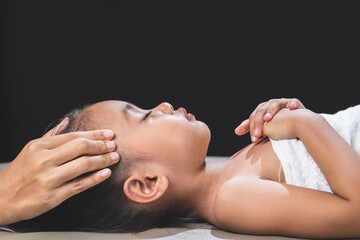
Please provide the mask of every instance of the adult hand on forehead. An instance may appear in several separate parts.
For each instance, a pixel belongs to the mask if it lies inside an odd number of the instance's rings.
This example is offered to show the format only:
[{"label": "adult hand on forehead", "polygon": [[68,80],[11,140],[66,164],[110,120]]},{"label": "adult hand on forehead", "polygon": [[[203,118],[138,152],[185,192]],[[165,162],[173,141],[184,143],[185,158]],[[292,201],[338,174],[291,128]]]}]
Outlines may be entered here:
[{"label": "adult hand on forehead", "polygon": [[257,142],[263,135],[263,127],[265,123],[271,121],[274,116],[283,108],[288,108],[291,110],[305,108],[304,106],[298,99],[294,98],[289,99],[285,98],[279,99],[273,99],[266,102],[260,103],[257,107],[252,113],[249,118],[245,120],[235,129],[235,133],[240,136],[250,132],[251,142]]},{"label": "adult hand on forehead", "polygon": [[[107,167],[116,163],[119,161],[119,156],[115,151],[116,147],[113,141],[114,134],[112,130],[100,130],[84,132],[74,132],[58,135],[68,124],[68,119],[64,119],[58,126],[48,132],[41,138],[30,141],[22,150],[18,156],[0,173],[0,225],[5,225],[19,221],[33,218],[57,206],[65,200],[74,195],[92,187],[100,183],[106,179],[111,175],[111,171]],[[91,174],[80,177],[82,174],[91,172]]]}]

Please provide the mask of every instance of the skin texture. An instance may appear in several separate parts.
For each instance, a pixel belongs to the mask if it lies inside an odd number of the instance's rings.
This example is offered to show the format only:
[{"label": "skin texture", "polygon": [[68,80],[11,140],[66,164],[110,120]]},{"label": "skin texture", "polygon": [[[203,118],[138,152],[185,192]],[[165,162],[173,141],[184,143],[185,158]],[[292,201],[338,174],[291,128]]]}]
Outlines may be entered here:
[{"label": "skin texture", "polygon": [[[197,176],[204,167],[206,155],[210,139],[210,131],[206,124],[197,120],[193,117],[188,121],[184,110],[180,108],[175,111],[169,103],[164,102],[152,109],[147,110],[141,109],[134,105],[121,101],[105,101],[92,105],[88,110],[99,126],[113,129],[116,134],[115,141],[121,154],[123,149],[130,149],[135,152],[142,152],[149,156],[151,160],[136,163],[131,177],[128,178],[124,186],[124,191],[127,196],[135,202],[144,203],[154,201],[163,195],[169,186],[169,182],[172,182],[171,188],[174,193],[178,193],[188,191],[188,186],[192,185],[193,176]],[[151,114],[144,120],[145,115],[151,111]],[[178,179],[183,179],[180,185]],[[104,116],[112,116],[108,118],[104,118]]]},{"label": "skin texture", "polygon": [[[359,180],[360,162],[358,154],[343,140],[321,116],[303,108],[303,105],[298,103],[296,110],[290,110],[284,102],[289,100],[280,99],[272,102],[279,103],[275,107],[270,120],[266,121],[267,109],[256,109],[254,114],[237,129],[238,134],[244,133],[260,125],[263,134],[274,139],[300,138],[304,143],[323,172],[335,194],[287,185],[282,172],[280,182],[276,179],[280,164],[267,139],[258,140],[238,152],[226,161],[219,163],[206,163],[205,158],[210,136],[208,129],[201,121],[189,122],[179,108],[176,112],[170,104],[163,103],[153,109],[153,113],[144,121],[140,120],[149,111],[134,107],[129,113],[128,118],[131,123],[127,122],[127,118],[122,110],[126,106],[125,102],[108,101],[94,105],[92,111],[103,123],[105,128],[109,125],[116,133],[116,141],[120,150],[126,147],[147,153],[152,156],[151,160],[140,163],[130,174],[124,185],[123,191],[129,199],[140,204],[152,202],[160,198],[168,191],[180,201],[179,207],[184,206],[197,210],[198,216],[225,230],[242,233],[259,234],[270,234],[316,238],[343,237],[358,237],[360,233],[359,227],[360,221]],[[112,118],[105,120],[100,116],[112,116]],[[260,104],[258,108],[275,104]],[[339,180],[339,176],[349,176],[343,180]]]},{"label": "skin texture", "polygon": [[289,99],[284,98],[280,99],[273,99],[263,103],[259,104],[255,110],[251,114],[249,119],[244,120],[235,130],[236,135],[243,135],[250,131],[251,142],[258,142],[263,135],[263,131],[262,133],[264,123],[270,121],[278,111],[284,108],[289,108],[290,110],[299,109],[303,109],[306,107],[297,99]]},{"label": "skin texture", "polygon": [[[175,111],[169,103],[162,103],[152,109],[144,110],[121,101],[107,101],[94,104],[87,110],[98,128],[113,129],[116,137],[113,139],[117,146],[117,151],[121,156],[126,155],[127,151],[144,153],[148,157],[144,160],[132,162],[133,166],[122,190],[130,200],[142,204],[153,202],[163,197],[166,192],[177,199],[179,208],[186,206],[187,209],[197,210],[197,216],[202,218],[225,230],[241,233],[272,235],[281,235],[310,238],[360,237],[360,179],[359,175],[360,167],[359,155],[347,144],[321,116],[308,110],[297,99],[275,99],[259,105],[250,116],[248,120],[244,121],[234,132],[240,136],[250,131],[251,137],[257,137],[252,144],[240,150],[224,162],[212,163],[204,162],[210,139],[210,131],[204,123],[195,119],[187,119],[184,111],[180,108]],[[278,181],[277,175],[280,163],[271,146],[270,142],[266,137],[277,139],[300,138],[324,174],[334,194],[294,186],[286,184],[283,171]],[[144,118],[148,112],[152,111],[145,121]]]},{"label": "skin texture", "polygon": [[[28,143],[19,154],[0,174],[0,207],[2,210],[0,213],[0,225],[4,225],[23,220],[29,219],[37,216],[55,207],[68,198],[93,186],[100,183],[110,176],[111,172],[107,167],[119,161],[119,155],[114,151],[116,147],[113,141],[109,141],[115,136],[112,130],[100,130],[85,132],[70,133],[56,136],[50,136],[60,131],[67,125],[66,119],[55,128],[51,130],[42,138],[34,140]],[[95,171],[100,170],[90,175],[76,179],[75,178],[87,172]]]},{"label": "skin texture", "polygon": [[283,109],[268,123],[264,125],[264,134],[274,139],[300,138],[324,174],[334,194],[294,186],[256,178],[242,177],[230,179],[222,185],[218,192],[214,210],[215,219],[214,224],[230,231],[257,234],[276,234],[310,238],[335,238],[360,237],[360,199],[360,179],[359,175],[360,167],[360,157],[345,140],[341,138],[322,116],[305,109],[291,111]]}]

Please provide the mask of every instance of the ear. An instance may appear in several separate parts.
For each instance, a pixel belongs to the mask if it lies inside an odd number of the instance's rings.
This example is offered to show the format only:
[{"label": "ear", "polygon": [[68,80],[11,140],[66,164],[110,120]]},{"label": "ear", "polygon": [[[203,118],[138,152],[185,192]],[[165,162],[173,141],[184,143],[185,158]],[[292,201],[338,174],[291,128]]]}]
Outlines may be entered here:
[{"label": "ear", "polygon": [[45,134],[41,137],[48,137],[56,135],[58,135],[58,133],[62,131],[68,126],[69,122],[69,118],[67,117],[65,117],[57,126],[51,129]]},{"label": "ear", "polygon": [[142,177],[135,175],[131,175],[125,182],[123,188],[125,195],[131,200],[140,203],[149,203],[154,201],[160,198],[165,193],[168,188],[169,183],[168,179],[165,175],[157,176],[148,176]]}]

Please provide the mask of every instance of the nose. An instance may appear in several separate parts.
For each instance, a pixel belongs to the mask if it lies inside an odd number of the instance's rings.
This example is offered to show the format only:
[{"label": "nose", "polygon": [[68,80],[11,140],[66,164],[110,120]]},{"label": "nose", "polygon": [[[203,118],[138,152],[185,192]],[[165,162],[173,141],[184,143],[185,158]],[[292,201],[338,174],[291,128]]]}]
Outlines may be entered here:
[{"label": "nose", "polygon": [[162,103],[158,105],[158,106],[153,109],[153,110],[157,110],[162,112],[166,114],[172,114],[174,113],[173,109],[174,110],[173,106],[170,103],[166,102],[162,102]]}]

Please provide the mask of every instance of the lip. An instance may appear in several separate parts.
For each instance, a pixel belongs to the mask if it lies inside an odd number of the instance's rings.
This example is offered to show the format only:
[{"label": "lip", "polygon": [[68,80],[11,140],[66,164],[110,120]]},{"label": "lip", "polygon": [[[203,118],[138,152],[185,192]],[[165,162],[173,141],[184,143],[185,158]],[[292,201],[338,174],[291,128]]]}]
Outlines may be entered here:
[{"label": "lip", "polygon": [[189,113],[187,113],[186,109],[182,107],[180,108],[179,108],[184,114],[184,115],[187,119],[189,121],[193,120],[195,118],[193,114]]}]

